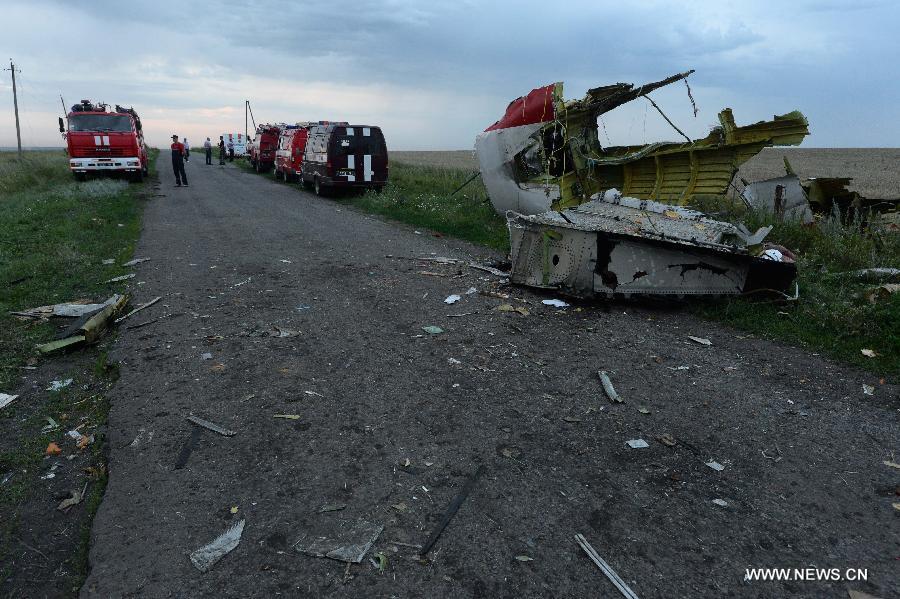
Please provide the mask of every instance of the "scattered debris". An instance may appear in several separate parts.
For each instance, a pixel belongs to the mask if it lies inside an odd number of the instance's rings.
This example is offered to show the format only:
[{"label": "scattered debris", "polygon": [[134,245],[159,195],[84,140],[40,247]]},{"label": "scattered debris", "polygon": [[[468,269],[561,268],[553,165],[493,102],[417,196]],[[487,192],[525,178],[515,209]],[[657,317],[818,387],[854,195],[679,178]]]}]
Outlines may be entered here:
[{"label": "scattered debris", "polygon": [[212,431],[224,436],[228,436],[228,437],[236,435],[236,432],[222,427],[204,419],[192,415],[187,417],[187,420],[194,424]]},{"label": "scattered debris", "polygon": [[325,557],[345,562],[360,563],[383,530],[383,526],[363,520],[350,521],[348,520],[322,519],[324,528],[316,533],[305,533],[294,543],[293,548],[299,552],[318,557]]},{"label": "scattered debris", "polygon": [[510,312],[517,313],[523,316],[527,316],[531,313],[525,308],[520,306],[515,306],[508,304],[502,304],[496,307],[495,310],[503,312]]},{"label": "scattered debris", "polygon": [[863,384],[862,389],[864,394],[869,396],[873,396],[874,394],[875,387],[867,384]]},{"label": "scattered debris", "polygon": [[130,267],[148,261],[150,261],[150,258],[137,258],[130,260],[122,264],[123,267]]},{"label": "scattered debris", "polygon": [[45,455],[58,455],[62,453],[62,451],[58,444],[54,442],[50,442],[45,450]]},{"label": "scattered debris", "polygon": [[467,295],[471,295],[477,293],[478,291],[476,287],[471,287],[464,293]]},{"label": "scattered debris", "polygon": [[712,500],[713,503],[722,507],[727,507],[728,503],[724,500],[719,498]]},{"label": "scattered debris", "polygon": [[323,394],[314,391],[306,390],[305,389],[304,394],[312,396],[325,397]]},{"label": "scattered debris", "polygon": [[135,273],[132,273],[124,275],[118,276],[105,281],[107,283],[111,283],[124,281],[136,277]]},{"label": "scattered debris", "polygon": [[210,369],[211,372],[221,372],[225,370],[225,365],[221,363],[215,363]]},{"label": "scattered debris", "polygon": [[18,395],[13,395],[4,393],[0,393],[0,409],[4,408],[10,404],[20,396]]},{"label": "scattered debris", "polygon": [[76,489],[72,491],[69,497],[60,502],[57,508],[60,511],[67,512],[71,507],[80,503],[83,501],[87,488],[87,484],[86,482],[84,488],[80,491]]},{"label": "scattered debris", "polygon": [[390,508],[391,507],[397,511],[402,513],[406,511],[407,509],[407,505],[403,502],[402,502],[395,504],[391,504]]},{"label": "scattered debris", "polygon": [[76,445],[78,449],[84,449],[94,441],[94,435],[89,435],[91,436],[81,434],[78,430],[71,430],[67,432],[67,436],[72,439],[76,441]]},{"label": "scattered debris", "polygon": [[73,382],[73,378],[68,379],[51,381],[50,386],[45,390],[53,392],[58,391],[68,386]]},{"label": "scattered debris", "polygon": [[522,562],[530,562],[535,560],[531,557],[526,555],[519,555],[514,557],[516,560]]},{"label": "scattered debris", "polygon": [[201,360],[211,360],[213,357],[212,353],[208,352],[205,352],[201,354]]},{"label": "scattered debris", "polygon": [[292,420],[296,420],[300,419],[300,415],[298,414],[274,414],[273,417],[276,418]]},{"label": "scattered debris", "polygon": [[634,449],[646,448],[650,445],[643,439],[634,439],[626,441],[627,445]]},{"label": "scattered debris", "polygon": [[708,339],[698,337],[694,336],[688,336],[688,340],[689,339],[699,344],[707,346],[711,346],[712,342]]},{"label": "scattered debris", "polygon": [[900,283],[900,268],[869,268],[860,270],[835,273],[829,276],[838,277],[842,277],[855,278],[863,282],[869,282],[876,283],[887,282]]},{"label": "scattered debris", "polygon": [[605,392],[607,396],[612,402],[623,403],[624,401],[616,392],[609,377],[605,371],[599,371],[598,374]]},{"label": "scattered debris", "polygon": [[435,544],[443,531],[455,515],[462,504],[471,492],[474,486],[484,469],[483,465],[479,465],[474,473],[466,480],[461,489],[453,499],[433,531],[419,552],[419,556],[425,556]]},{"label": "scattered debris", "polygon": [[333,512],[337,511],[341,511],[346,508],[346,504],[325,504],[319,509],[319,513]]},{"label": "scattered debris", "polygon": [[441,328],[433,325],[423,326],[422,330],[431,335],[435,335],[443,333],[445,331]]},{"label": "scattered debris", "polygon": [[651,414],[651,410],[644,406],[642,406],[638,408],[639,413],[644,414],[646,415]]},{"label": "scattered debris", "polygon": [[453,304],[461,300],[462,299],[460,295],[456,294],[452,294],[447,297],[444,301],[445,304]]},{"label": "scattered debris", "polygon": [[467,265],[471,268],[487,272],[496,276],[505,278],[509,278],[510,273],[502,271],[498,269],[492,267],[481,265],[474,263],[470,263]]},{"label": "scattered debris", "polygon": [[86,337],[82,335],[77,335],[71,337],[42,344],[36,346],[39,352],[46,354],[56,353],[57,352],[80,344],[86,342]]},{"label": "scattered debris", "polygon": [[239,545],[246,520],[241,520],[232,526],[225,532],[208,544],[196,550],[190,554],[190,559],[193,565],[201,572],[206,572],[210,569],[223,557]]},{"label": "scattered debris", "polygon": [[119,300],[120,296],[117,293],[102,303],[90,303],[86,301],[77,301],[37,307],[22,311],[11,312],[11,314],[22,317],[46,319],[52,316],[56,317],[79,318],[98,311],[110,305],[114,304]]},{"label": "scattered debris", "polygon": [[233,285],[232,287],[235,288],[246,284],[251,282],[252,278],[253,277],[248,277],[248,278]]},{"label": "scattered debris", "polygon": [[868,290],[865,294],[866,298],[871,304],[875,304],[879,301],[886,300],[894,294],[900,292],[900,284],[894,283],[889,284],[884,284]]},{"label": "scattered debris", "polygon": [[723,471],[725,468],[725,466],[716,461],[710,461],[705,463],[705,465],[706,465],[714,470],[719,471]]},{"label": "scattered debris", "polygon": [[42,426],[41,432],[46,433],[60,428],[60,425],[51,417],[47,416],[46,419],[49,423],[43,427]]},{"label": "scattered debris", "polygon": [[100,310],[92,315],[82,324],[74,330],[75,334],[59,340],[36,346],[40,352],[46,354],[85,343],[95,343],[105,333],[111,320],[124,308],[128,301],[128,295],[114,295],[115,301],[110,301]]},{"label": "scattered debris", "polygon": [[548,300],[542,300],[542,304],[559,308],[565,308],[571,305],[559,299],[550,299]]},{"label": "scattered debris", "polygon": [[861,349],[861,354],[866,357],[870,358],[874,358],[878,355],[874,350],[868,349]]},{"label": "scattered debris", "polygon": [[884,460],[883,463],[888,466],[896,469],[900,469],[900,463],[888,460]]},{"label": "scattered debris", "polygon": [[162,299],[161,296],[159,296],[135,308],[123,316],[115,319],[114,322],[117,324],[135,314],[153,305]]},{"label": "scattered debris", "polygon": [[379,574],[383,574],[388,566],[388,558],[381,552],[379,552],[374,555],[374,558],[370,558],[372,565],[378,570]]},{"label": "scattered debris", "polygon": [[575,540],[588,556],[617,588],[626,599],[638,599],[638,597],[599,554],[596,551],[590,544],[582,534],[575,534]]},{"label": "scattered debris", "polygon": [[115,263],[115,259],[103,259],[102,262],[103,265],[111,265]]}]

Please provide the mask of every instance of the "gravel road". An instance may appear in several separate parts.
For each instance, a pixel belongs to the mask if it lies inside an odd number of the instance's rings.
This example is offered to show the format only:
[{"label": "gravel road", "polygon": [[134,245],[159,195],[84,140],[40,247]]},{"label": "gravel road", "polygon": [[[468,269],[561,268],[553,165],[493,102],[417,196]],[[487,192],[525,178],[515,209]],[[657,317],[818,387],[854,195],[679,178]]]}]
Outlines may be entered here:
[{"label": "gravel road", "polygon": [[[137,266],[131,289],[140,303],[160,294],[162,301],[126,322],[144,327],[121,330],[113,355],[122,372],[111,393],[109,486],[93,526],[90,576],[81,590],[83,597],[549,597],[617,597],[619,593],[574,542],[580,532],[640,597],[846,597],[849,588],[884,597],[900,597],[899,470],[883,461],[900,462],[899,387],[799,349],[773,343],[685,315],[677,309],[586,303],[559,310],[540,303],[549,297],[512,287],[509,300],[465,291],[498,289],[496,278],[468,267],[410,260],[415,257],[498,258],[489,251],[385,221],[234,167],[205,166],[199,156],[187,165],[190,188],[175,188],[166,154],[160,156],[162,195],[148,203],[136,256],[152,259]],[[296,540],[359,518],[385,527],[369,553],[358,566],[296,552]],[[868,569],[868,580],[746,582],[746,567]],[[246,522],[239,545],[204,574],[194,568],[188,555],[241,520]],[[416,552],[477,466],[485,470],[425,560]],[[190,425],[187,415],[202,417],[237,433],[228,437]],[[606,371],[625,403],[613,404],[604,396],[597,372]],[[382,573],[368,559],[379,551],[387,560]],[[506,303],[527,309],[528,315],[495,310]],[[643,438],[650,446],[634,450],[625,442]],[[443,303],[450,293],[463,296],[455,305]],[[657,440],[665,434],[677,441],[673,448]],[[434,336],[422,330],[429,324],[444,330]],[[710,346],[691,341],[689,334],[711,340]]]}]

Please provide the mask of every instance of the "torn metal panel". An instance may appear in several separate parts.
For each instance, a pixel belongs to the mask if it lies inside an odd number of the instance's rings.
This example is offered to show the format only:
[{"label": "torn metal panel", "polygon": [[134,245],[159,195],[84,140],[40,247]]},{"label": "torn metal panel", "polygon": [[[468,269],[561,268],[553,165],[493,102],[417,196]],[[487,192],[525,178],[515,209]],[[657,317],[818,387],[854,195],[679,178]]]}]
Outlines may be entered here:
[{"label": "torn metal panel", "polygon": [[808,225],[814,220],[806,190],[797,176],[791,174],[785,176],[752,183],[745,186],[742,196],[754,210],[774,215],[779,221],[793,221]]},{"label": "torn metal panel", "polygon": [[537,215],[507,214],[511,238],[512,282],[531,286],[559,289],[576,296],[629,296],[637,294],[668,295],[719,295],[736,294],[760,288],[786,290],[797,273],[793,262],[772,260],[754,255],[763,251],[761,243],[767,228],[751,236],[742,228],[708,218],[699,212],[650,201],[622,197],[612,190],[582,205],[559,212],[551,211]]},{"label": "torn metal panel", "polygon": [[748,126],[738,127],[729,108],[719,114],[720,123],[707,137],[691,142],[663,142],[640,146],[602,147],[598,139],[597,118],[602,114],[664,86],[687,78],[693,70],[638,87],[623,83],[591,89],[583,99],[566,102],[562,96],[563,84],[557,83],[539,88],[510,103],[504,116],[476,138],[476,150],[483,179],[495,208],[501,214],[511,209],[522,214],[535,214],[572,207],[585,202],[594,194],[615,188],[630,197],[682,204],[695,200],[724,197],[739,166],[768,145],[798,145],[809,132],[805,117],[796,111]]}]

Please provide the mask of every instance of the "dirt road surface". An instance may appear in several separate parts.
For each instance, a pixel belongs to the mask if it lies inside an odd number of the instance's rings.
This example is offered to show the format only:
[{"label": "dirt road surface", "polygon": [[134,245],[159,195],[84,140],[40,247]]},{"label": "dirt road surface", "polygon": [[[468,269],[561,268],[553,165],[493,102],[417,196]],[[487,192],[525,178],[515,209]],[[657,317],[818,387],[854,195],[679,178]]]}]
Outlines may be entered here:
[{"label": "dirt road surface", "polygon": [[[235,168],[189,163],[190,188],[175,188],[166,156],[162,156],[162,196],[148,204],[136,257],[146,257],[131,287],[139,303],[161,294],[164,300],[129,320],[144,327],[122,330],[112,357],[121,362],[121,376],[111,393],[109,486],[93,527],[90,575],[82,590],[83,597],[575,597],[620,596],[573,539],[580,532],[639,597],[846,597],[849,588],[884,597],[900,597],[899,497],[900,457],[897,387],[805,351],[754,338],[668,309],[619,304],[580,305],[559,310],[540,303],[549,297],[514,287],[508,300],[465,291],[495,289],[496,277],[465,267],[409,260],[413,257],[498,258],[488,251],[388,222]],[[296,552],[297,539],[359,519],[385,527],[361,565]],[[188,555],[244,519],[241,543],[204,574],[194,568]],[[744,580],[746,568],[824,568],[841,580],[760,582]],[[484,472],[425,560],[416,552],[479,464]],[[185,418],[194,414],[236,432],[229,437],[193,427]],[[597,370],[606,370],[625,403],[613,404],[604,396]],[[866,569],[868,581],[847,580],[847,569]],[[495,310],[503,303],[526,308],[529,315]],[[368,559],[379,552],[387,559],[382,573]],[[626,441],[644,438],[649,447],[633,450]],[[657,440],[665,434],[677,440],[673,448]],[[452,293],[463,297],[451,306],[443,301]],[[689,335],[710,339],[712,346],[691,341]]]}]

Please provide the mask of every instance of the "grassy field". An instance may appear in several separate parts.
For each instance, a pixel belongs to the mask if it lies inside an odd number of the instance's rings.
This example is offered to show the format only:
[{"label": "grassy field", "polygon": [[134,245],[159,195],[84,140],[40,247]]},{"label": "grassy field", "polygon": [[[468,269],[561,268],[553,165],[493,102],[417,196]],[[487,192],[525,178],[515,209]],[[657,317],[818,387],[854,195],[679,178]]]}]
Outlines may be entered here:
[{"label": "grassy field", "polygon": [[[8,312],[77,299],[102,300],[123,289],[124,283],[111,284],[103,282],[127,271],[118,265],[131,258],[140,229],[141,195],[146,186],[108,178],[76,183],[67,168],[66,154],[62,151],[28,152],[20,163],[14,153],[0,153],[0,360],[0,391],[22,395],[0,412],[0,482],[0,584],[12,578],[12,594],[16,594],[16,576],[29,567],[28,556],[37,552],[22,551],[26,534],[43,533],[54,550],[67,544],[57,536],[49,517],[35,517],[43,509],[53,510],[57,502],[42,495],[37,475],[44,467],[44,450],[50,441],[62,443],[66,429],[81,423],[84,431],[97,429],[105,424],[109,406],[103,394],[116,370],[107,366],[103,347],[81,351],[66,358],[63,366],[54,359],[37,361],[34,344],[53,340],[57,324],[14,318]],[[75,485],[88,484],[87,496],[69,520],[74,527],[65,561],[54,564],[66,594],[75,594],[86,572],[90,525],[106,484],[103,436],[60,469],[56,481],[63,479]],[[18,390],[25,364],[38,364],[37,377],[72,377],[76,381],[60,392],[44,393],[31,387]],[[58,430],[42,432],[49,416],[61,425]],[[93,468],[91,475],[85,475],[82,468]],[[113,265],[102,264],[105,259],[115,260]]]},{"label": "grassy field", "polygon": [[[798,253],[800,299],[791,303],[743,297],[692,300],[686,309],[702,316],[763,336],[799,345],[880,374],[900,375],[900,293],[871,303],[865,296],[872,285],[835,274],[870,267],[900,267],[900,234],[866,231],[856,223],[845,224],[826,218],[815,228],[776,223],[767,240],[789,247]],[[455,195],[450,196],[476,169],[472,151],[428,152],[392,152],[390,181],[382,194],[371,193],[340,199],[365,210],[508,252],[508,234],[504,220],[494,212],[479,178]],[[816,156],[826,156],[825,174],[833,174],[839,150],[795,151],[791,163],[814,174]],[[757,157],[749,167],[769,176],[784,174],[781,154],[772,150]],[[722,217],[742,221],[751,226],[762,226],[765,222],[730,206]],[[862,189],[890,189],[892,183],[884,181],[879,167],[867,174],[882,178],[874,183],[864,177]],[[862,354],[863,348],[876,352],[873,359]],[[850,165],[855,164],[851,158],[864,151],[850,150]],[[859,159],[859,168],[871,161]]]}]

